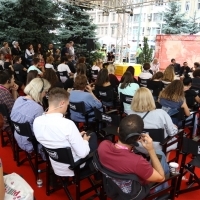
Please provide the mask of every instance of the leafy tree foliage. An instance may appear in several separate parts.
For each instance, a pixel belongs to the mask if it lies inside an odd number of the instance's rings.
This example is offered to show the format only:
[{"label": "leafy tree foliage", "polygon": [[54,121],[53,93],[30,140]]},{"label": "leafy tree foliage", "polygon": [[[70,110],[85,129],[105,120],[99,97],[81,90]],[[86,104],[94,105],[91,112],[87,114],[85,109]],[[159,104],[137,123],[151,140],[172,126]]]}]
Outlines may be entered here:
[{"label": "leafy tree foliage", "polygon": [[162,28],[162,32],[166,34],[174,34],[189,33],[189,23],[187,19],[185,19],[185,14],[180,13],[179,7],[177,2],[173,1],[169,3],[169,7],[164,14],[164,19],[163,19],[165,23]]}]

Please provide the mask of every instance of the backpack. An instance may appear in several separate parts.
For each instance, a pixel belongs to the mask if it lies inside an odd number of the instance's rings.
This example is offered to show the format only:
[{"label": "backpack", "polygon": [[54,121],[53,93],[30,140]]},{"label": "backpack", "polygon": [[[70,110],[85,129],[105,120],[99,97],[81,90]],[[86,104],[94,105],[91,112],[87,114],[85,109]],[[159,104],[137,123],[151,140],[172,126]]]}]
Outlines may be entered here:
[{"label": "backpack", "polygon": [[93,163],[95,168],[102,173],[103,177],[103,183],[105,191],[108,197],[112,199],[113,200],[139,200],[143,199],[148,195],[150,191],[150,187],[147,185],[141,185],[139,178],[134,174],[120,174],[109,169],[105,167],[100,163],[97,151],[96,151],[93,156]]}]

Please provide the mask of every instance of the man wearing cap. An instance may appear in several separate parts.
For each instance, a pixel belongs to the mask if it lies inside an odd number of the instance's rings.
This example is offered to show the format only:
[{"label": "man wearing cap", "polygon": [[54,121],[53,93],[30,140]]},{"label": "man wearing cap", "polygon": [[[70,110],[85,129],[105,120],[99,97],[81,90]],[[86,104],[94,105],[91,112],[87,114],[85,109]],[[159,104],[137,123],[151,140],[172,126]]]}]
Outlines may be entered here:
[{"label": "man wearing cap", "polygon": [[[122,119],[119,126],[118,135],[119,139],[117,143],[113,144],[113,143],[107,140],[103,141],[99,146],[98,151],[100,161],[102,165],[111,170],[123,174],[134,174],[138,176],[141,181],[141,184],[145,184],[148,182],[163,182],[165,179],[165,174],[169,172],[169,167],[165,163],[166,163],[164,154],[162,154],[162,161],[160,162],[157,156],[153,146],[153,142],[149,135],[142,133],[144,125],[142,118],[136,114],[132,114]],[[134,146],[139,146],[138,142],[140,142],[146,150],[147,150],[151,160],[151,163],[149,162],[140,155],[134,153],[133,150]],[[160,163],[164,164],[164,169]]]}]

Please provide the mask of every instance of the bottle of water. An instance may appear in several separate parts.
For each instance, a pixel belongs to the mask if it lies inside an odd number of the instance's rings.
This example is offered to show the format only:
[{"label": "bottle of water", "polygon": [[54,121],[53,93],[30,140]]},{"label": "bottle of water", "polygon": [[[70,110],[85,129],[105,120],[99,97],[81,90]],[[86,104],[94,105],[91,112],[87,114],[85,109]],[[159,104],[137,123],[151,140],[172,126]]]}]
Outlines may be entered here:
[{"label": "bottle of water", "polygon": [[43,182],[41,178],[40,177],[41,170],[39,168],[38,172],[37,183],[37,185],[39,188],[43,186]]}]

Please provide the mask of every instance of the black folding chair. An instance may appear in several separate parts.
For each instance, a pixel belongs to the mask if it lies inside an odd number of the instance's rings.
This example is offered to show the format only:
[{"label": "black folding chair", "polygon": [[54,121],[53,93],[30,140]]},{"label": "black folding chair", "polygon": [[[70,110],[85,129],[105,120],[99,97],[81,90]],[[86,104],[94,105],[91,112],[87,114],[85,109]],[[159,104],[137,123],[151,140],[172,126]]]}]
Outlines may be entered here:
[{"label": "black folding chair", "polygon": [[89,119],[94,117],[94,114],[90,114],[94,112],[94,109],[92,109],[88,111],[86,111],[84,102],[82,101],[80,102],[70,102],[69,105],[69,111],[71,110],[75,112],[80,113],[84,118],[84,120],[80,122],[81,121],[75,121],[73,120],[79,129],[79,123],[84,123],[84,130],[88,130],[90,124],[94,122],[90,122],[89,124]]},{"label": "black folding chair", "polygon": [[63,72],[57,71],[58,77],[59,75],[59,79],[62,83],[61,78],[62,77],[67,77],[65,78],[69,79],[69,76],[67,71],[61,71]]},{"label": "black folding chair", "polygon": [[[136,175],[134,174],[123,174],[112,171],[101,164],[97,151],[94,154],[93,159],[93,163],[96,169],[102,173],[102,179],[103,185],[101,188],[100,199],[102,200],[106,200],[108,196],[109,197],[113,200],[117,199],[118,200],[132,199],[139,200],[143,199],[148,200],[154,200],[152,199],[160,200],[169,199],[174,200],[175,198],[175,192],[177,180],[177,178],[179,174],[171,176],[163,182],[161,183],[156,184],[152,187],[151,188],[147,185],[141,185],[140,181]],[[157,192],[150,194],[149,194],[151,189],[152,190],[166,182],[171,182],[168,187]],[[123,185],[123,191],[120,187],[120,185]]]},{"label": "black folding chair", "polygon": [[[180,176],[178,179],[177,188],[177,192],[176,190],[177,195],[182,194],[200,189],[200,179],[197,175],[195,171],[195,167],[200,168],[200,143],[193,140],[189,138],[185,137],[183,138],[182,153],[182,158],[180,166]],[[187,183],[188,187],[183,189],[181,189],[182,176],[183,178],[188,172],[190,176]],[[189,155],[193,155],[193,159],[188,162],[185,160],[187,159]]]},{"label": "black folding chair", "polygon": [[[69,199],[71,200],[73,199],[68,188],[69,185],[75,184],[76,186],[76,200],[80,200],[80,198],[86,194],[87,194],[92,191],[95,191],[95,194],[89,199],[93,199],[95,197],[99,196],[98,190],[97,190],[101,185],[101,183],[99,183],[95,184],[91,177],[93,175],[96,173],[96,170],[91,170],[86,166],[82,168],[80,166],[84,163],[92,159],[93,155],[93,153],[89,154],[86,158],[78,160],[79,161],[74,162],[73,156],[70,147],[54,149],[52,149],[44,147],[46,154],[47,159],[46,170],[46,193],[48,196],[55,191],[59,189],[63,188]],[[70,181],[70,177],[64,176],[66,177],[62,177],[54,174],[49,157],[53,160],[59,163],[67,164],[69,165],[69,169],[74,171],[74,175]],[[91,185],[91,187],[81,191],[81,187],[80,185],[82,180],[85,180],[83,179],[88,179]],[[55,182],[53,188],[50,183],[50,178],[52,174],[58,178],[58,180],[56,180],[56,185]]]},{"label": "black folding chair", "polygon": [[177,143],[176,153],[174,158],[173,158],[168,162],[178,162],[180,154],[182,143],[184,132],[184,130],[182,129],[178,131],[178,133],[173,136],[169,136],[165,138],[165,136],[164,129],[144,129],[144,131],[149,133],[150,136],[154,142],[160,142],[161,147],[162,145],[162,150],[165,155],[168,153],[167,148],[171,146],[172,145]]},{"label": "black folding chair", "polygon": [[149,79],[142,79],[139,77],[138,76],[138,80],[140,87],[147,87],[147,83]]},{"label": "black folding chair", "polygon": [[124,112],[124,103],[131,105],[131,104],[133,97],[134,96],[126,95],[120,92],[120,106],[121,110],[120,108],[120,114],[122,118],[125,113]]},{"label": "black folding chair", "polygon": [[[1,131],[0,136],[1,134],[1,146],[4,147],[9,143],[10,143],[12,149],[14,161],[16,159],[15,150],[15,145],[14,134],[14,130],[13,126],[11,122],[10,116],[7,106],[4,104],[0,104],[0,112],[4,118],[4,124],[9,125],[3,128],[5,129],[0,130]],[[7,137],[7,141],[6,139]]]},{"label": "black folding chair", "polygon": [[15,70],[14,73],[16,80],[21,81],[19,82],[25,83],[26,82],[26,78],[27,74],[25,71],[19,70]]},{"label": "black folding chair", "polygon": [[[17,166],[19,166],[23,164],[24,162],[28,161],[31,167],[36,178],[37,180],[39,173],[45,171],[39,169],[39,165],[45,162],[39,155],[38,148],[38,143],[32,131],[29,123],[28,122],[24,123],[19,123],[12,121],[13,124],[16,132],[21,136],[29,137],[28,138],[27,140],[31,142],[33,146],[33,152],[29,153],[21,149],[20,148],[17,143],[15,146],[16,156]],[[19,155],[21,151],[25,152],[26,156],[26,158],[20,160]]]},{"label": "black folding chair", "polygon": [[97,78],[98,74],[99,71],[97,70],[92,70],[91,68],[91,77],[94,82]]},{"label": "black folding chair", "polygon": [[102,112],[95,108],[94,110],[95,116],[95,120],[97,125],[96,126],[96,131],[99,136],[104,139],[107,139],[111,137],[113,142],[115,141],[115,136],[119,135],[118,134],[118,129],[120,121],[120,116],[116,115],[118,114],[113,114],[116,112],[114,111],[106,112]]}]

